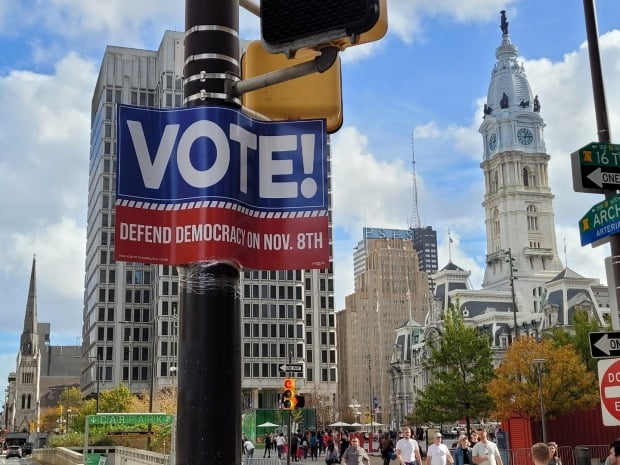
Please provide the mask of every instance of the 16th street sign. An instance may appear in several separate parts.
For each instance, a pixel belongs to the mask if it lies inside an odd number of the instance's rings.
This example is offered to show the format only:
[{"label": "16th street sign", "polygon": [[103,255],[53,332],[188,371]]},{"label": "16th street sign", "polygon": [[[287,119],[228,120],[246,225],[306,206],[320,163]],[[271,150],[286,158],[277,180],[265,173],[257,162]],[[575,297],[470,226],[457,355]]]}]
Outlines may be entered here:
[{"label": "16th street sign", "polygon": [[582,246],[598,241],[604,238],[620,232],[620,195],[615,195],[595,205],[583,216],[579,222],[579,227],[581,242]]},{"label": "16th street sign", "polygon": [[573,181],[573,188],[575,192],[598,193],[602,193],[603,189],[616,189],[620,188],[620,145],[592,142],[571,154],[571,161]]},{"label": "16th street sign", "polygon": [[589,333],[590,348],[591,354],[593,358],[604,358],[620,356],[620,331],[618,332],[593,332]]}]

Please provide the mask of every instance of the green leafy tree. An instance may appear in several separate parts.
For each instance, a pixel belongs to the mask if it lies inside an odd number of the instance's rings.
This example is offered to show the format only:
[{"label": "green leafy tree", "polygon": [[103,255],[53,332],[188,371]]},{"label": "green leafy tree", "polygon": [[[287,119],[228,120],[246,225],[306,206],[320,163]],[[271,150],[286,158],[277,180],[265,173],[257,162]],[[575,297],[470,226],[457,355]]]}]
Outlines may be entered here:
[{"label": "green leafy tree", "polygon": [[585,365],[571,344],[557,346],[549,338],[539,342],[530,337],[521,337],[508,348],[501,366],[496,370],[496,378],[489,383],[488,390],[495,403],[498,416],[506,419],[516,412],[524,417],[540,419],[540,408],[538,376],[538,369],[541,369],[542,390],[546,416],[554,417],[576,410],[590,408],[596,404],[599,398],[597,381],[593,373],[587,370]]},{"label": "green leafy tree", "polygon": [[466,325],[460,312],[451,306],[444,312],[443,331],[437,341],[427,341],[430,356],[425,365],[432,373],[432,380],[421,393],[417,401],[414,416],[417,421],[438,423],[457,420],[462,418],[466,419],[468,432],[470,428],[470,418],[485,416],[492,408],[492,401],[486,390],[486,386],[493,376],[492,357],[488,337],[481,334],[476,329]]}]

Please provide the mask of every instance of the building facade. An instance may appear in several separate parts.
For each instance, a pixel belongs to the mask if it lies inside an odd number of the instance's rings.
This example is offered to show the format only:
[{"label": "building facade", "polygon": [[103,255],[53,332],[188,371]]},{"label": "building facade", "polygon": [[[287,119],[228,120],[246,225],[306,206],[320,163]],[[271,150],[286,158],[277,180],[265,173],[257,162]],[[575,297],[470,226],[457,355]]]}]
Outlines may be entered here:
[{"label": "building facade", "polygon": [[37,313],[36,280],[36,259],[33,259],[23,326],[17,358],[15,372],[9,373],[3,416],[5,428],[9,431],[38,433],[42,410],[58,405],[58,392],[62,392],[65,388],[77,385],[79,381],[80,363],[79,356],[81,351],[79,346],[51,346],[50,341],[50,324],[38,322]]},{"label": "building facade", "polygon": [[[87,244],[83,322],[83,354],[85,363],[81,383],[83,395],[94,395],[98,380],[102,390],[124,383],[134,392],[154,390],[175,385],[178,341],[179,279],[177,267],[114,261],[115,166],[116,162],[116,105],[120,103],[156,108],[173,108],[183,106],[183,83],[178,64],[183,61],[183,33],[166,31],[158,50],[141,50],[110,46],[106,47],[92,101]],[[290,356],[293,362],[305,362],[305,371],[298,381],[298,391],[318,394],[324,401],[333,402],[338,378],[336,359],[336,338],[332,266],[326,270],[268,271],[244,270],[241,275],[242,315],[242,400],[245,408],[277,408],[284,374],[278,366],[288,362]]]},{"label": "building facade", "polygon": [[[414,396],[425,387],[432,375],[423,363],[427,356],[427,342],[441,336],[442,311],[450,305],[457,305],[467,323],[488,334],[496,365],[500,362],[506,349],[517,335],[541,336],[543,331],[556,326],[570,327],[576,310],[587,311],[591,318],[603,325],[609,318],[609,291],[598,280],[584,277],[563,265],[557,251],[553,205],[553,194],[549,185],[548,166],[550,155],[546,153],[540,99],[531,90],[523,65],[518,59],[518,48],[511,42],[507,23],[502,26],[501,42],[496,51],[497,62],[493,68],[480,131],[483,144],[482,168],[485,188],[483,202],[487,242],[485,275],[481,289],[472,289],[469,283],[469,273],[451,262],[432,276],[435,284],[434,304],[423,325],[423,337],[409,346],[410,353],[395,351],[392,361],[393,398]],[[413,325],[399,329],[413,339]],[[408,373],[411,378],[410,384],[403,382],[401,373]]]},{"label": "building facade", "polygon": [[374,420],[380,423],[389,423],[394,415],[390,398],[390,385],[387,377],[394,345],[394,331],[411,319],[424,320],[430,298],[427,275],[419,270],[418,255],[410,238],[389,238],[365,239],[359,243],[356,254],[363,248],[364,268],[356,270],[353,294],[346,296],[344,310],[338,313],[338,335],[341,378],[339,388],[339,404],[341,408],[348,407],[366,414],[364,419],[370,420],[370,408]]}]

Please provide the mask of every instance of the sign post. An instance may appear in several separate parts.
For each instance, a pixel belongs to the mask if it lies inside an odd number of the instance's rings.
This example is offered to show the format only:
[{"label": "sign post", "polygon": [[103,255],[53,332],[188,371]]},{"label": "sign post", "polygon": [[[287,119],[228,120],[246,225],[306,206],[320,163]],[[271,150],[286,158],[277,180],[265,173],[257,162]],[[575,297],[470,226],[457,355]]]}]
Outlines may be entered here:
[{"label": "sign post", "polygon": [[303,371],[303,364],[301,363],[294,363],[292,364],[284,364],[279,366],[279,371],[285,372],[302,373]]},{"label": "sign post", "polygon": [[600,393],[603,424],[606,426],[613,426],[620,425],[620,359],[611,359],[607,360],[600,360],[598,363],[598,369]]}]

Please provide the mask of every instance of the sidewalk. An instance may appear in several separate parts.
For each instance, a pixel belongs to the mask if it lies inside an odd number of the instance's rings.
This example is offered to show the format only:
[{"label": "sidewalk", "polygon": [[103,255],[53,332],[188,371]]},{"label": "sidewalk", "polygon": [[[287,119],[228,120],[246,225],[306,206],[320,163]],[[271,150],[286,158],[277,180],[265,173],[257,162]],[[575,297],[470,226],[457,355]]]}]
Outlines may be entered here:
[{"label": "sidewalk", "polygon": [[[278,461],[277,454],[272,453],[271,458],[262,458],[263,449],[256,449],[254,458],[246,461],[244,456],[242,457],[243,465],[287,465],[287,458],[283,458]],[[325,465],[325,456],[323,455],[316,460],[311,460],[310,457],[305,459],[303,458],[296,462],[291,459],[291,465]],[[370,458],[370,465],[382,465],[383,461],[378,452],[373,452],[369,454]]]}]

